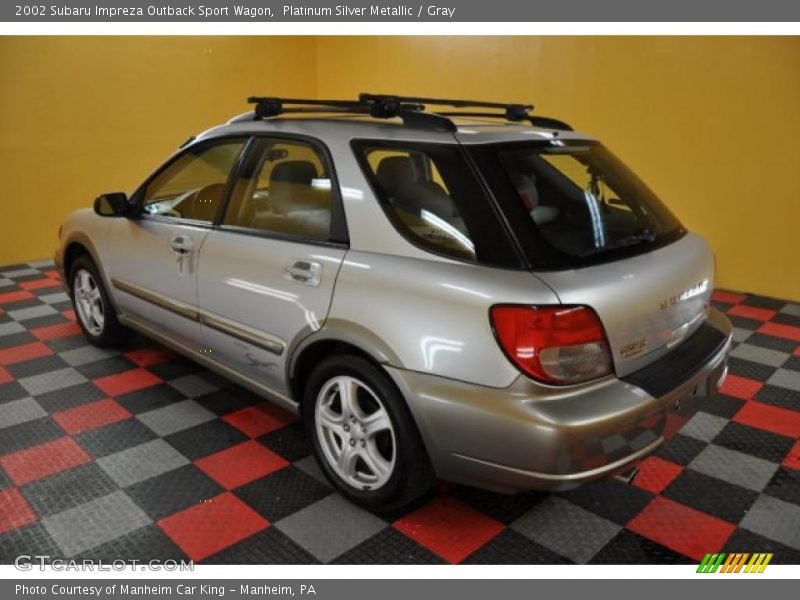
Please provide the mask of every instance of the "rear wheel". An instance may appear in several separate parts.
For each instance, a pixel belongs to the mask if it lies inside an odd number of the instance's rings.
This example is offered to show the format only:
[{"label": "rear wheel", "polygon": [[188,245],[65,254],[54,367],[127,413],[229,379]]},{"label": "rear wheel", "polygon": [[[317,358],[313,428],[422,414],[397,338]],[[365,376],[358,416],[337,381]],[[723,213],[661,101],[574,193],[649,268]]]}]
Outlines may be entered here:
[{"label": "rear wheel", "polygon": [[96,266],[89,256],[84,255],[77,258],[72,265],[70,272],[71,296],[78,324],[86,337],[92,344],[102,347],[115,347],[125,344],[130,338],[133,332],[119,323],[117,316]]},{"label": "rear wheel", "polygon": [[376,366],[361,357],[344,355],[326,359],[314,369],[306,386],[303,410],[306,430],[313,443],[316,457],[322,469],[338,490],[352,501],[373,510],[388,510],[407,504],[425,494],[433,484],[434,476],[420,435],[402,396],[387,375]]}]

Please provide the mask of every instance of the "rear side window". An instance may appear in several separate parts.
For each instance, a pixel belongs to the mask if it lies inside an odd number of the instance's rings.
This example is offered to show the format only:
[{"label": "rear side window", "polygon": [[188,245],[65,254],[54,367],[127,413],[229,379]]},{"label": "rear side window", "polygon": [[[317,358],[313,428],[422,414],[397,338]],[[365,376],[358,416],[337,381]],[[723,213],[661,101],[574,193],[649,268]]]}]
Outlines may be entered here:
[{"label": "rear side window", "polygon": [[387,216],[398,231],[414,244],[428,251],[463,261],[510,268],[521,268],[520,261],[493,207],[456,145],[360,141],[353,144],[356,155]]},{"label": "rear side window", "polygon": [[331,174],[320,152],[311,145],[302,141],[262,138],[259,142],[259,159],[252,172],[245,171],[237,183],[223,220],[223,225],[260,231],[265,233],[316,241],[328,241],[331,237],[333,198]]}]

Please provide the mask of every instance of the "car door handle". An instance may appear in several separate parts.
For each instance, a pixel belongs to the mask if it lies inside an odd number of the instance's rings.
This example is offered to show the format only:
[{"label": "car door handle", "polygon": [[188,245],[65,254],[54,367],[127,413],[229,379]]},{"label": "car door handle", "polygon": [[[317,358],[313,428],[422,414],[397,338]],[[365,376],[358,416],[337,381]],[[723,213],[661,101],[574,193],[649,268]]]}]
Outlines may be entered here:
[{"label": "car door handle", "polygon": [[193,246],[192,239],[187,236],[179,235],[171,238],[169,243],[171,252],[180,256],[188,254],[192,251]]},{"label": "car door handle", "polygon": [[319,286],[321,279],[322,271],[322,267],[321,263],[301,259],[293,261],[284,271],[286,278],[296,282],[314,287]]}]

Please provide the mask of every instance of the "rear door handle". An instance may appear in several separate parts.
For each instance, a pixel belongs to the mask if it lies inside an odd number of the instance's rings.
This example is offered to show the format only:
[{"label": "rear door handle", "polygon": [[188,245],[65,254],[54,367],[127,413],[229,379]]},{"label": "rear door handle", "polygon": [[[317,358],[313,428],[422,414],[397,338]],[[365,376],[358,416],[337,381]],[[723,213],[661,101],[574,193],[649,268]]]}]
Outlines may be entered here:
[{"label": "rear door handle", "polygon": [[321,263],[300,259],[294,261],[287,267],[284,272],[286,278],[301,284],[316,287],[320,285],[323,267]]}]

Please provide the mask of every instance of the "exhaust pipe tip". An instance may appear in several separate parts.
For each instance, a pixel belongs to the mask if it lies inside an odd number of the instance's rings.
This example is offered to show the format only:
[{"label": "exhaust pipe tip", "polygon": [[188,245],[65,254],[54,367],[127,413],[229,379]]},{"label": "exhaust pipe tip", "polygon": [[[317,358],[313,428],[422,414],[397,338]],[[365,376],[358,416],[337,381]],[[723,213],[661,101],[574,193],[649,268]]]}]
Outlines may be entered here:
[{"label": "exhaust pipe tip", "polygon": [[634,467],[628,471],[618,474],[613,478],[626,484],[632,484],[634,480],[637,476],[639,472],[639,467]]}]

